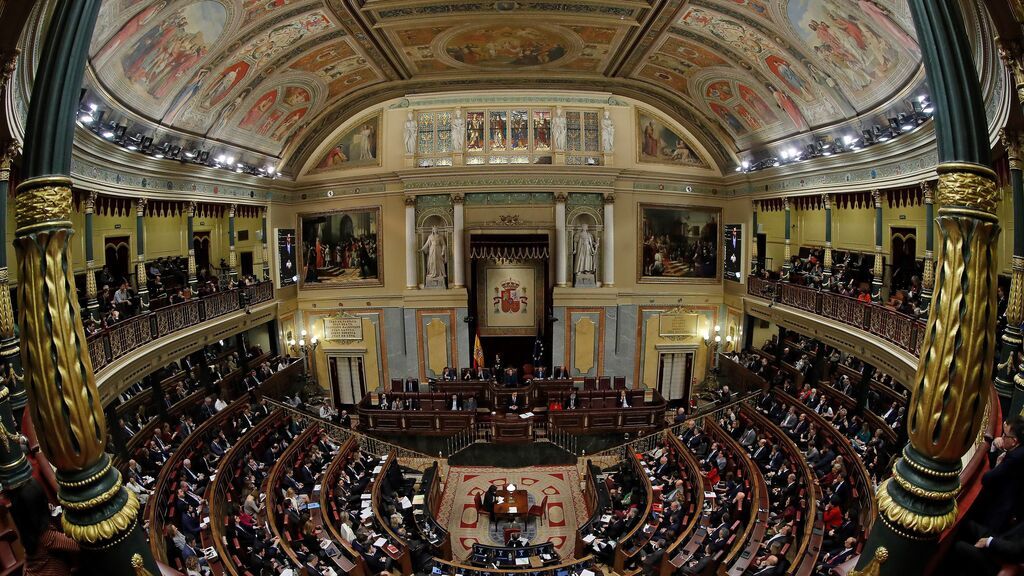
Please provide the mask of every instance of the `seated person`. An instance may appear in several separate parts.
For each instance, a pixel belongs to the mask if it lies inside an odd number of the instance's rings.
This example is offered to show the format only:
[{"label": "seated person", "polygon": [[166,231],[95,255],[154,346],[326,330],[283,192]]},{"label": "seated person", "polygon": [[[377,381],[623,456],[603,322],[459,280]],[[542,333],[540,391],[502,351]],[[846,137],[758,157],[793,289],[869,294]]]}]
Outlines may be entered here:
[{"label": "seated person", "polygon": [[508,400],[507,405],[507,412],[517,413],[525,407],[525,398],[520,398],[517,392],[512,392]]},{"label": "seated person", "polygon": [[579,399],[576,391],[574,389],[564,403],[563,407],[567,410],[576,409],[581,408],[581,403]]}]

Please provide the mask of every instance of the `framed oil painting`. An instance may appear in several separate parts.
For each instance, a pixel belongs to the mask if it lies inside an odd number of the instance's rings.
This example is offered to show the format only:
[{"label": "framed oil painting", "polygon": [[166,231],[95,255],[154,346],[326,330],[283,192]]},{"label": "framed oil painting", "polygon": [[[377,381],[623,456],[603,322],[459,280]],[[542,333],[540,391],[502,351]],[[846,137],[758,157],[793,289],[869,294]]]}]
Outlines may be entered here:
[{"label": "framed oil painting", "polygon": [[379,143],[381,123],[381,114],[378,112],[361,120],[353,125],[340,137],[336,143],[317,163],[312,169],[311,173],[316,173],[360,167],[380,165]]},{"label": "framed oil painting", "polygon": [[719,257],[721,242],[721,209],[712,207],[640,204],[638,211],[638,282],[671,282],[716,283],[721,280],[723,259]]},{"label": "framed oil painting", "polygon": [[329,288],[359,286],[383,286],[383,276],[378,264],[382,258],[382,247],[380,239],[381,208],[375,207],[348,209],[340,211],[299,215],[300,279],[302,288]]},{"label": "framed oil painting", "polygon": [[687,139],[680,135],[665,122],[656,116],[641,109],[637,109],[637,162],[644,163],[666,164],[676,166],[690,166],[698,168],[710,168]]}]

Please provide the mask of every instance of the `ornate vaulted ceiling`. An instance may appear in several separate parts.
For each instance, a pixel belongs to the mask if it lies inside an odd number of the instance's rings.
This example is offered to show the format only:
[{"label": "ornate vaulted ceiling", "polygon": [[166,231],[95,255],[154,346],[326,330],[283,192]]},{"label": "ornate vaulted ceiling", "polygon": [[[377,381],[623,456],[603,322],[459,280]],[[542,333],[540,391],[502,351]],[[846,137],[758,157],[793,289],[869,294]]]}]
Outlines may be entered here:
[{"label": "ornate vaulted ceiling", "polygon": [[223,142],[260,155],[282,158],[283,167],[300,166],[324,138],[345,120],[374,103],[413,92],[498,88],[603,90],[644,100],[685,125],[725,166],[732,154],[813,129],[828,126],[892,105],[905,108],[903,101],[891,102],[921,81],[919,53],[905,0],[564,0],[449,0],[105,0],[93,40],[87,82],[96,97],[125,112],[137,123],[158,125],[173,135]]}]

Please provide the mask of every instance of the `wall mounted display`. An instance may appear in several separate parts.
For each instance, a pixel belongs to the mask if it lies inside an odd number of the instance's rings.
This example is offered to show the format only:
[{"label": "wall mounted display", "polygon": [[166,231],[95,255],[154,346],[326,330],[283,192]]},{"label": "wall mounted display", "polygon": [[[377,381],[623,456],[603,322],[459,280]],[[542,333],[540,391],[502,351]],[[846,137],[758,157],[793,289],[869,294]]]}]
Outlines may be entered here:
[{"label": "wall mounted display", "polygon": [[383,278],[378,266],[382,249],[379,236],[380,218],[380,206],[325,213],[299,214],[300,275],[302,287],[383,286]]},{"label": "wall mounted display", "polygon": [[742,252],[742,225],[738,224],[725,224],[724,229],[723,243],[724,249],[724,278],[736,282],[742,282],[741,271],[743,259]]},{"label": "wall mounted display", "polygon": [[702,159],[686,138],[680,135],[665,122],[645,111],[637,109],[637,140],[638,144],[637,161],[641,163],[651,163],[708,168],[708,164]]},{"label": "wall mounted display", "polygon": [[311,172],[318,172],[368,166],[380,166],[379,139],[381,124],[381,114],[378,112],[373,115],[362,120],[353,125],[341,136],[333,147],[315,165]]},{"label": "wall mounted display", "polygon": [[637,240],[639,268],[637,272],[638,282],[718,282],[721,278],[721,266],[722,260],[719,256],[719,224],[721,220],[721,209],[709,207],[640,204],[638,211],[638,230],[640,235]]},{"label": "wall mounted display", "polygon": [[286,287],[294,284],[298,281],[299,269],[297,264],[298,250],[296,243],[296,238],[295,229],[284,229],[278,228],[276,231],[278,260],[277,265],[279,277],[279,287]]}]

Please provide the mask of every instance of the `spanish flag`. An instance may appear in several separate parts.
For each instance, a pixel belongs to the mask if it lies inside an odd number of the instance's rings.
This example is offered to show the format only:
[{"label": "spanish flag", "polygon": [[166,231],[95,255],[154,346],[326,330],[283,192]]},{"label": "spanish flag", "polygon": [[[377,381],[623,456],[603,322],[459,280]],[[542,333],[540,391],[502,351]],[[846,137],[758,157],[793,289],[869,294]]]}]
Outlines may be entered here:
[{"label": "spanish flag", "polygon": [[475,336],[473,359],[473,365],[474,369],[477,369],[485,367],[485,359],[479,335],[479,331],[478,330]]}]

